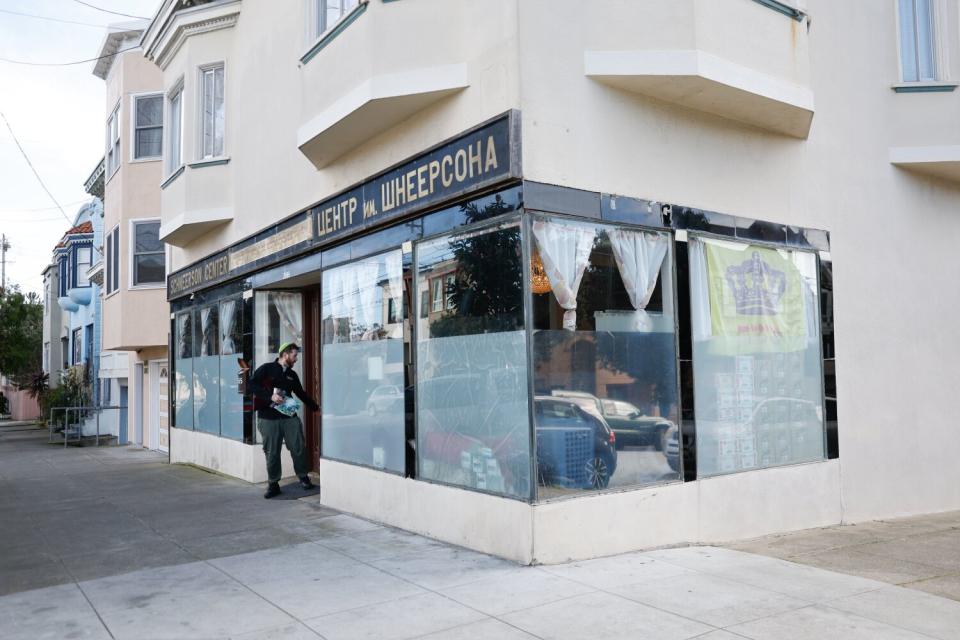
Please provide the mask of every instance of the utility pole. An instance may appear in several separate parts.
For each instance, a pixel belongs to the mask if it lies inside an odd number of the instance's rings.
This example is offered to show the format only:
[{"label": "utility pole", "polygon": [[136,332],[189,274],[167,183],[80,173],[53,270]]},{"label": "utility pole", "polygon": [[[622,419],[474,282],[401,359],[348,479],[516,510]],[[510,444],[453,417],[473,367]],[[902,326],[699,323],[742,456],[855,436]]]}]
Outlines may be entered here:
[{"label": "utility pole", "polygon": [[6,254],[8,249],[10,249],[10,245],[4,233],[0,238],[0,292],[5,292],[6,284]]}]

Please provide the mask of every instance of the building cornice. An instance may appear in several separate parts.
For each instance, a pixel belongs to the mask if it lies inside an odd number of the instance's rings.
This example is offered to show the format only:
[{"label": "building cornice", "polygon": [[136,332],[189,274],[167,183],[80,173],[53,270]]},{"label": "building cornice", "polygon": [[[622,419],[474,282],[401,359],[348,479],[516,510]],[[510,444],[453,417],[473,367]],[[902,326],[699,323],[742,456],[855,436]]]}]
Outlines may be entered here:
[{"label": "building cornice", "polygon": [[192,36],[233,27],[239,18],[241,0],[219,0],[188,8],[183,8],[181,0],[166,0],[141,38],[141,46],[146,57],[162,69],[166,68],[187,39]]}]

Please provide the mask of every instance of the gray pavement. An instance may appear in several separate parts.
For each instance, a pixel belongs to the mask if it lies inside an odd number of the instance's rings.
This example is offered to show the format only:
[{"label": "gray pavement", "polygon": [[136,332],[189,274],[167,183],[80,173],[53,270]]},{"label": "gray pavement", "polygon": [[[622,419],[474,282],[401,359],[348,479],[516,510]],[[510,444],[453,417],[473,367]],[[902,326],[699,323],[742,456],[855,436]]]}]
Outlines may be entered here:
[{"label": "gray pavement", "polygon": [[711,547],[667,549],[555,566],[525,567],[324,509],[312,497],[270,502],[260,498],[261,488],[187,467],[167,465],[162,457],[130,448],[66,449],[44,445],[42,432],[8,430],[0,426],[0,638],[145,638],[508,639],[534,638],[775,639],[836,637],[874,639],[960,639],[960,603],[923,592],[741,550]]}]

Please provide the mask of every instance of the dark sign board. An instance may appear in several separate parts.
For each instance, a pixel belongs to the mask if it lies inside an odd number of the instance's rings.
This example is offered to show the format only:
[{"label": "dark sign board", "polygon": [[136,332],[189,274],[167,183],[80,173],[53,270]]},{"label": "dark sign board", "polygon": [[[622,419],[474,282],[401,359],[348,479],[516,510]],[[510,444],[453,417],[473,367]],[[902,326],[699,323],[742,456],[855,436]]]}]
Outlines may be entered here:
[{"label": "dark sign board", "polygon": [[228,248],[168,276],[168,299],[178,298],[268,265],[439,204],[520,176],[518,114],[511,112],[400,164],[368,180]]}]

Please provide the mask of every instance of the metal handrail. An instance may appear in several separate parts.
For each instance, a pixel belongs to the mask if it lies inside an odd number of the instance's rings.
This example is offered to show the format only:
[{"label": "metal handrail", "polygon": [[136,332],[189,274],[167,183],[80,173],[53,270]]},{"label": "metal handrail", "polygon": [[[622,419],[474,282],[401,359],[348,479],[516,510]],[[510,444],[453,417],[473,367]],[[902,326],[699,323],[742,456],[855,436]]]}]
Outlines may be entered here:
[{"label": "metal handrail", "polygon": [[[50,411],[48,442],[52,442],[53,426],[53,416],[55,411],[60,410],[64,411],[65,420],[64,425],[64,449],[68,444],[68,437],[67,430],[69,429],[70,421],[69,419],[71,411],[95,411],[96,423],[96,445],[99,446],[100,428],[100,413],[104,410],[126,410],[127,406],[118,405],[114,406],[74,406],[52,407]],[[78,440],[82,439],[82,427],[78,427]]]}]

